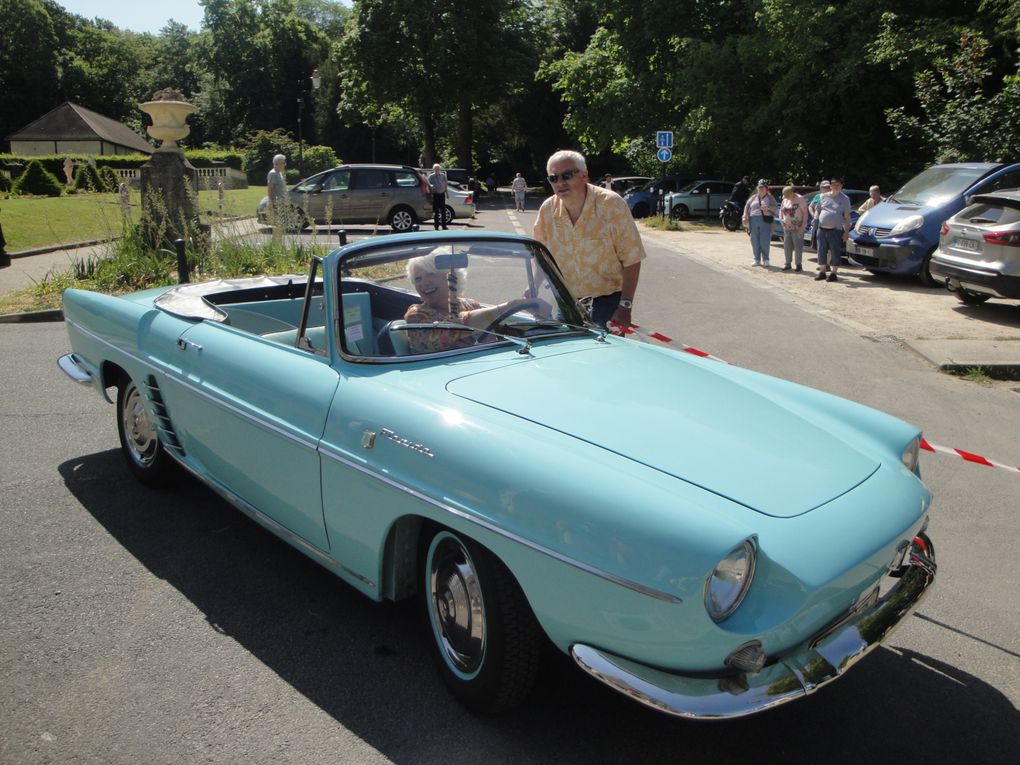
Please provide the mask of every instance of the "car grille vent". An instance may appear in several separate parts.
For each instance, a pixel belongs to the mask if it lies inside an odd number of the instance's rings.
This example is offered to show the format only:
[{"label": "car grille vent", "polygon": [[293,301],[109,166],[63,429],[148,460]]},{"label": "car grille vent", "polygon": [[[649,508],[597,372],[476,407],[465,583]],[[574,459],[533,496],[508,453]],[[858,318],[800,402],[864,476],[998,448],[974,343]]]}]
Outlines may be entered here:
[{"label": "car grille vent", "polygon": [[145,381],[147,396],[152,405],[151,409],[157,417],[156,427],[160,435],[160,439],[164,446],[180,456],[184,456],[185,452],[174,429],[167,409],[157,382],[154,376],[150,375]]},{"label": "car grille vent", "polygon": [[892,228],[874,228],[874,236],[878,237],[882,237],[889,236],[891,232]]}]

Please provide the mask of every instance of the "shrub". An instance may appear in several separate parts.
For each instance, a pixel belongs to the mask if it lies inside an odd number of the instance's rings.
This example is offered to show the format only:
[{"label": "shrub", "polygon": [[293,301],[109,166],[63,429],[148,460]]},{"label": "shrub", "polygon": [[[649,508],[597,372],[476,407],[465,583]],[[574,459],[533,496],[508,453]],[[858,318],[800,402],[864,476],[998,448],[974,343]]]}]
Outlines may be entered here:
[{"label": "shrub", "polygon": [[95,192],[104,191],[103,184],[99,177],[95,168],[90,164],[86,162],[79,166],[76,173],[72,189],[76,192]]},{"label": "shrub", "polygon": [[31,194],[54,197],[59,196],[63,193],[64,187],[53,174],[49,172],[37,161],[30,161],[24,172],[17,180],[14,187],[17,192],[23,194]]},{"label": "shrub", "polygon": [[120,179],[111,167],[104,165],[99,168],[97,173],[102,184],[106,191],[117,191],[120,183]]},{"label": "shrub", "polygon": [[331,147],[325,146],[309,146],[304,149],[304,172],[306,176],[311,175],[336,166],[343,163]]},{"label": "shrub", "polygon": [[12,185],[10,179],[4,174],[0,173],[0,193],[7,193],[11,191]]},{"label": "shrub", "polygon": [[265,184],[267,175],[272,166],[272,157],[279,153],[284,154],[288,159],[288,163],[292,168],[297,166],[298,145],[288,133],[281,129],[277,129],[273,131],[259,131],[249,136],[245,144],[241,149],[249,183],[261,185]]}]

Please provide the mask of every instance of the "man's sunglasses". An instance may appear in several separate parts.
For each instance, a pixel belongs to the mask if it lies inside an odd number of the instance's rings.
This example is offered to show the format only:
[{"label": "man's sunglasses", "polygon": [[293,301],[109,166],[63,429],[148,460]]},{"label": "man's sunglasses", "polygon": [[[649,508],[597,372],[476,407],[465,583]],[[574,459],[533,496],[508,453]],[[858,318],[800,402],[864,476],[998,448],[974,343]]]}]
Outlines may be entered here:
[{"label": "man's sunglasses", "polygon": [[555,184],[561,179],[568,182],[581,171],[575,170],[569,170],[558,174],[555,173],[547,175],[547,179],[551,184]]}]

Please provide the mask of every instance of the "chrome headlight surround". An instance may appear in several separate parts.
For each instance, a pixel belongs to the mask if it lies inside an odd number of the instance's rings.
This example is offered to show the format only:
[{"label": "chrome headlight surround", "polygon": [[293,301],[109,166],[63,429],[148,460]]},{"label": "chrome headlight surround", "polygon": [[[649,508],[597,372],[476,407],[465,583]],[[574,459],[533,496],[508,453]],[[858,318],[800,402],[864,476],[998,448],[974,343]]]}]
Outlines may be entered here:
[{"label": "chrome headlight surround", "polygon": [[893,236],[907,233],[915,230],[921,227],[924,223],[924,218],[920,215],[910,215],[902,220],[891,230],[890,235]]},{"label": "chrome headlight surround", "polygon": [[916,473],[918,468],[920,443],[921,437],[917,436],[906,445],[901,454],[901,459],[905,467],[911,472]]},{"label": "chrome headlight surround", "polygon": [[738,608],[745,596],[753,579],[756,566],[756,548],[749,538],[741,543],[719,562],[706,580],[704,591],[704,603],[709,616],[717,623],[724,621]]}]

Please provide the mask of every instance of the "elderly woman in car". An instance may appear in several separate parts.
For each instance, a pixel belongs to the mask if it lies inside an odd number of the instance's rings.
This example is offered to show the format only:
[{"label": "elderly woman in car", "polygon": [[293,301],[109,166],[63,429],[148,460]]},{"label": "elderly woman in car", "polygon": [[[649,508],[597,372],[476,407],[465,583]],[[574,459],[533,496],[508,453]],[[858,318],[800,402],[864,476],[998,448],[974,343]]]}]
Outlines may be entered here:
[{"label": "elderly woman in car", "polygon": [[[425,255],[410,259],[407,264],[407,277],[424,302],[411,305],[405,313],[404,319],[409,324],[455,323],[480,330],[486,330],[500,317],[528,307],[539,310],[546,304],[534,299],[520,298],[484,308],[476,299],[460,297],[466,282],[467,268],[448,269],[438,267],[436,257],[449,253],[451,247],[443,246]],[[458,329],[438,328],[434,330],[413,330],[407,332],[409,347],[412,353],[429,353],[474,345],[479,339],[479,333]]]}]

